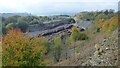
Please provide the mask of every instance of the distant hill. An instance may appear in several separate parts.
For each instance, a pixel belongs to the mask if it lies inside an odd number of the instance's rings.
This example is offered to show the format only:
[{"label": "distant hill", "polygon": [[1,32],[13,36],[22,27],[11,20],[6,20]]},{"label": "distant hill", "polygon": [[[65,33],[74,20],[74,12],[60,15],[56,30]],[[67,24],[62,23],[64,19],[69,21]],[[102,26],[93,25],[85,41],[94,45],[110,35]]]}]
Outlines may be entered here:
[{"label": "distant hill", "polygon": [[2,14],[2,17],[6,17],[15,16],[31,16],[31,14],[29,13],[0,13],[1,16]]}]

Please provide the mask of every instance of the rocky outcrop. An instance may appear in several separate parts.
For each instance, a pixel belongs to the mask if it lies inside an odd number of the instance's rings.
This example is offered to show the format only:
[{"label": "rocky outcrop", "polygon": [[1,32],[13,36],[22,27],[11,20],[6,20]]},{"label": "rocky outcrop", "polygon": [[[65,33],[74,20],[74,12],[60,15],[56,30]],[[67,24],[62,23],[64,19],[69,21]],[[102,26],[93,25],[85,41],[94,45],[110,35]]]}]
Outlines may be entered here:
[{"label": "rocky outcrop", "polygon": [[[65,19],[65,20],[61,20],[61,21],[54,21],[54,22],[50,22],[50,23],[44,23],[44,24],[40,24],[38,25],[37,23],[36,25],[33,25],[31,27],[29,27],[29,33],[31,36],[38,36],[39,37],[39,36],[48,36],[48,35],[56,34],[56,33],[59,33],[59,34],[65,32],[65,33],[70,34],[71,33],[69,29],[71,29],[74,26],[75,21],[73,21],[74,19]],[[72,22],[71,22],[72,21]]]},{"label": "rocky outcrop", "polygon": [[[72,24],[69,24],[69,25],[60,26],[53,29],[46,30],[41,33],[42,36],[50,35],[54,33],[57,33],[61,31],[65,31],[66,30],[67,31],[67,29],[71,29],[73,25]],[[67,33],[69,33],[68,31]],[[69,31],[69,30],[68,30]]]},{"label": "rocky outcrop", "polygon": [[[53,21],[54,22],[44,23],[32,25],[29,26],[29,32],[40,31],[42,31],[56,28],[57,27],[61,26],[66,27],[63,25],[74,24],[75,22],[75,20],[73,19],[68,20],[70,19],[68,19],[64,19],[66,20]],[[71,23],[71,21],[72,21],[72,22]]]}]

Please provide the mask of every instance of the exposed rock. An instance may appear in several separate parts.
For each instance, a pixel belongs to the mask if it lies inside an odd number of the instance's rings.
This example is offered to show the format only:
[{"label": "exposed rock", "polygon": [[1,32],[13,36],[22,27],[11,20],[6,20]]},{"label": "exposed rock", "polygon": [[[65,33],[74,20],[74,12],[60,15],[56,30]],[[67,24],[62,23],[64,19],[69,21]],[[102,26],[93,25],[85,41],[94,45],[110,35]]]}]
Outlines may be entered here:
[{"label": "exposed rock", "polygon": [[92,58],[93,57],[89,57],[90,61]]},{"label": "exposed rock", "polygon": [[99,42],[99,44],[95,44],[95,49],[97,50],[93,53],[95,54],[90,57],[89,58],[87,61],[82,63],[82,65],[86,66],[84,65],[95,66],[114,66],[118,64],[117,60],[118,62],[118,44],[113,41],[119,42],[118,41],[116,38],[118,36],[114,35],[113,37],[109,37],[109,39],[105,38],[103,39],[105,40],[101,41],[101,45]]},{"label": "exposed rock", "polygon": [[101,47],[99,44],[95,44],[95,47],[96,51],[99,51]]},{"label": "exposed rock", "polygon": [[106,48],[106,50],[109,50],[109,48]]},{"label": "exposed rock", "polygon": [[104,39],[103,42],[106,42],[107,39]]}]

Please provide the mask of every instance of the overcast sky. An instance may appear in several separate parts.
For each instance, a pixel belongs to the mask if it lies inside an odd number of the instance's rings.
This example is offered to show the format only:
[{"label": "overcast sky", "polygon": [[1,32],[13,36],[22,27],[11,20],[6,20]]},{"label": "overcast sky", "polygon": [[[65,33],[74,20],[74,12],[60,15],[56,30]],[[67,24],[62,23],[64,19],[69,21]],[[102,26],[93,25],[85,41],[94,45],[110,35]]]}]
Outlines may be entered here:
[{"label": "overcast sky", "polygon": [[83,11],[92,11],[106,9],[115,9],[117,12],[118,6],[118,1],[120,0],[0,0],[0,13],[19,13],[26,12],[37,15],[42,15],[53,14],[57,14],[72,13],[77,13]]}]

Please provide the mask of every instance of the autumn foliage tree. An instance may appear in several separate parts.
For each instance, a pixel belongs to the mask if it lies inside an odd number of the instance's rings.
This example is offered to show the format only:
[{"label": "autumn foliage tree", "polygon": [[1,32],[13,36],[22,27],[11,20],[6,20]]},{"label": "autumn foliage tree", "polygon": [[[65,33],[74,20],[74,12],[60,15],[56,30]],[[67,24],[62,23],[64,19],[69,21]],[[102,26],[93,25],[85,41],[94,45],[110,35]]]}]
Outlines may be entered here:
[{"label": "autumn foliage tree", "polygon": [[39,41],[43,38],[40,38],[36,37],[32,38],[27,34],[23,36],[22,32],[18,29],[12,30],[14,29],[9,29],[11,30],[8,30],[7,34],[3,37],[2,44],[3,53],[2,57],[3,55],[2,62],[3,66],[35,66],[42,65],[43,59],[42,61],[42,57],[43,57],[46,50],[46,47],[43,45],[41,45],[41,41]]},{"label": "autumn foliage tree", "polygon": [[114,30],[118,27],[118,16],[115,16],[113,17],[109,20],[110,22],[108,29],[110,29],[108,31],[110,32]]},{"label": "autumn foliage tree", "polygon": [[95,23],[95,27],[101,28],[101,31],[104,32],[111,32],[115,30],[118,26],[118,16],[115,16],[111,17],[111,18],[106,20],[104,19],[100,19]]}]

